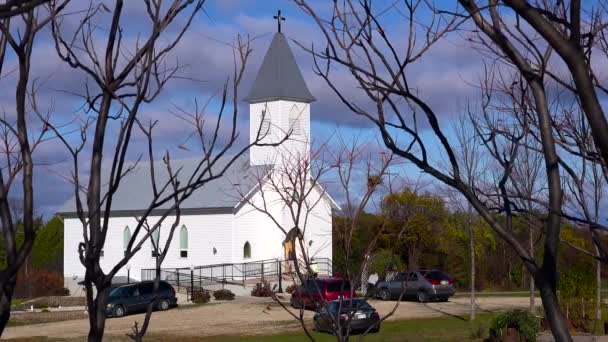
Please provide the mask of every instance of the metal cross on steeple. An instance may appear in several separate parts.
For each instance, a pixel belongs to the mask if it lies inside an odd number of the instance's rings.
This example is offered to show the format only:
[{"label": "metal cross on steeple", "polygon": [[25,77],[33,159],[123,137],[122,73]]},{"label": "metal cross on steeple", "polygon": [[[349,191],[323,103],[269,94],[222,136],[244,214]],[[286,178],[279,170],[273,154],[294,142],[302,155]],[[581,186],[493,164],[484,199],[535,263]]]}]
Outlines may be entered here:
[{"label": "metal cross on steeple", "polygon": [[278,33],[281,33],[281,21],[284,21],[285,19],[285,18],[281,16],[281,10],[278,10],[278,14],[275,16],[272,17],[277,20],[278,28]]}]

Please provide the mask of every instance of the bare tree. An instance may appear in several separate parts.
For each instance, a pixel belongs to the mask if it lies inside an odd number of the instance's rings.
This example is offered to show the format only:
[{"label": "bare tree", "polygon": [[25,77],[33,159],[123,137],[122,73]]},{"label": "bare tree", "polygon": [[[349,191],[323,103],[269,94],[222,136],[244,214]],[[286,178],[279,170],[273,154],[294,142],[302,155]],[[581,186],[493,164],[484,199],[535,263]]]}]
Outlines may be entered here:
[{"label": "bare tree", "polygon": [[[466,118],[461,118],[455,126],[455,130],[458,141],[458,149],[457,154],[463,169],[463,175],[470,188],[474,189],[476,184],[484,181],[482,169],[485,161],[481,152],[481,143],[478,136],[469,134],[469,132],[472,128]],[[470,272],[470,321],[476,320],[476,266],[475,229],[473,208],[469,202],[466,202],[466,209],[460,196],[454,196],[453,192],[449,192],[453,205],[460,211],[466,213],[467,227],[469,238]]]},{"label": "bare tree", "polygon": [[[566,172],[565,186],[569,195],[565,197],[565,204],[569,219],[575,224],[589,231],[595,247],[594,251],[584,251],[579,247],[575,248],[596,259],[596,322],[601,322],[601,263],[606,261],[606,247],[602,238],[604,232],[597,227],[602,225],[600,221],[600,211],[605,192],[605,185],[608,175],[603,163],[594,157],[596,153],[594,144],[590,129],[579,111],[565,108],[558,124],[558,142],[569,154],[561,159],[560,163]],[[574,247],[571,243],[567,245]]]},{"label": "bare tree", "polygon": [[[17,72],[15,88],[14,106],[9,113],[4,113],[0,121],[0,154],[2,155],[0,169],[0,212],[1,226],[7,257],[7,267],[0,271],[0,336],[10,317],[10,308],[18,271],[26,261],[35,242],[36,230],[33,181],[34,177],[34,163],[32,156],[37,147],[48,138],[48,127],[39,123],[31,116],[32,112],[28,105],[35,98],[37,90],[30,78],[31,57],[37,35],[69,1],[57,2],[53,10],[38,11],[31,7],[24,8],[16,18],[8,18],[15,13],[2,17],[4,8],[0,4],[0,78],[8,74],[4,69],[9,56],[14,56],[17,63]],[[21,186],[20,203],[16,204],[10,196],[15,192],[20,180]],[[17,222],[23,225],[23,243],[17,244]],[[11,1],[5,5],[12,11],[18,2]],[[13,210],[16,205],[19,209],[19,217]]]},{"label": "bare tree", "polygon": [[[107,303],[113,278],[148,241],[152,241],[157,252],[155,294],[158,288],[159,270],[180,217],[180,204],[209,182],[223,176],[229,167],[251,146],[258,143],[259,139],[241,147],[237,147],[238,90],[251,49],[248,41],[239,40],[233,47],[234,70],[223,86],[215,121],[206,119],[207,108],[196,108],[194,115],[182,110],[181,118],[194,128],[192,136],[196,137],[200,151],[193,168],[186,168],[171,161],[169,152],[165,153],[162,164],[158,163],[153,153],[153,129],[158,122],[146,122],[142,112],[142,106],[155,100],[169,81],[180,76],[182,66],[178,63],[172,66],[166,61],[169,55],[179,43],[194,19],[202,10],[205,0],[176,1],[166,4],[162,1],[144,1],[142,5],[150,27],[146,34],[141,34],[133,47],[123,42],[123,23],[130,20],[123,15],[123,0],[117,0],[112,10],[103,5],[90,5],[71,32],[67,34],[61,19],[52,20],[52,30],[57,54],[67,65],[84,74],[92,85],[87,84],[84,94],[78,94],[85,102],[88,115],[79,128],[81,141],[75,145],[57,125],[47,120],[45,122],[66,147],[72,158],[72,179],[77,218],[82,224],[83,241],[79,246],[79,258],[85,269],[85,286],[90,327],[88,341],[102,341],[104,333]],[[102,269],[100,261],[113,212],[113,198],[123,182],[142,163],[143,153],[133,162],[128,162],[127,157],[135,130],[142,131],[147,139],[150,183],[152,195],[147,205],[136,218],[137,222],[123,258],[107,272]],[[155,295],[148,305],[147,314],[142,327],[134,326],[131,336],[140,341],[147,331],[152,310],[159,302]],[[161,248],[154,240],[166,219],[170,222],[169,235],[165,248]],[[89,152],[90,164],[87,186],[81,182],[83,152]],[[106,18],[110,23],[100,37],[97,29]],[[110,151],[109,162],[102,167],[102,160],[106,151]],[[99,56],[99,38],[105,40],[103,54]],[[109,136],[113,122],[119,124],[118,131]]]},{"label": "bare tree", "polygon": [[46,3],[51,0],[4,0],[3,3],[0,3],[0,19],[7,19],[11,17],[27,13],[33,10],[37,7]]},{"label": "bare tree", "polygon": [[[537,195],[543,191],[539,188],[539,184],[542,184],[541,178],[542,164],[542,155],[530,148],[528,142],[524,140],[524,146],[520,152],[520,162],[514,167],[513,182],[518,186],[520,191],[523,196],[520,200],[520,207],[524,209],[525,220],[528,224],[528,249],[531,256],[535,256],[535,243],[538,230],[537,225],[533,223],[536,219],[535,211],[537,213],[543,210],[536,204],[539,200]],[[529,279],[529,288],[530,304],[529,309],[532,313],[536,311],[535,296],[535,285],[532,276]]]},{"label": "bare tree", "polygon": [[[506,26],[505,22],[498,13],[498,6],[508,6],[521,20],[525,21],[544,42],[549,45],[547,59],[553,50],[558,55],[568,68],[569,74],[566,78],[569,85],[565,88],[569,90],[578,98],[581,108],[585,115],[595,144],[604,164],[608,164],[608,137],[605,133],[608,129],[608,122],[599,100],[598,91],[605,91],[598,76],[597,66],[592,61],[592,55],[596,46],[604,44],[606,26],[605,15],[608,10],[606,1],[601,1],[588,11],[581,0],[561,1],[553,3],[547,2],[536,2],[532,3],[526,0],[488,0],[487,5],[493,14],[493,26]],[[473,18],[480,18],[481,9],[468,0],[460,0],[462,5]],[[510,51],[514,51],[513,46],[509,47],[496,42],[505,54],[509,55]],[[474,19],[478,27],[490,24],[482,20]],[[564,83],[563,79],[556,77],[557,73],[550,71],[549,76]],[[517,67],[524,75],[527,69],[522,65]],[[518,22],[514,28],[521,31],[521,27]],[[599,50],[600,58],[605,58]],[[525,38],[533,36],[525,34]],[[508,58],[516,57],[512,55]]]},{"label": "bare tree", "polygon": [[[532,276],[541,293],[546,318],[556,339],[560,341],[570,341],[571,337],[558,302],[556,287],[558,275],[557,262],[562,214],[562,196],[559,163],[548,100],[544,80],[546,62],[551,50],[534,45],[536,41],[521,39],[517,30],[506,27],[496,6],[497,1],[490,1],[490,6],[481,9],[473,1],[460,1],[465,13],[430,9],[431,15],[418,24],[416,16],[427,3],[420,1],[407,1],[403,4],[393,4],[383,8],[372,7],[371,1],[334,3],[330,19],[323,18],[304,0],[295,0],[297,4],[317,23],[327,43],[325,50],[308,49],[314,57],[316,73],[323,78],[345,105],[355,114],[367,118],[380,132],[385,145],[396,154],[411,162],[423,171],[461,193],[486,222],[518,255]],[[546,174],[543,260],[539,263],[513,233],[514,202],[510,193],[513,166],[517,161],[518,152],[530,128],[530,124],[515,120],[505,123],[488,115],[489,130],[476,133],[481,135],[497,163],[497,177],[494,184],[481,192],[467,184],[453,146],[441,125],[439,116],[408,77],[413,63],[421,58],[437,41],[469,19],[477,26],[470,39],[485,51],[500,56],[496,60],[517,71],[516,77],[505,77],[503,85],[508,81],[525,83],[526,92],[518,91],[516,95],[525,95],[526,113],[525,118],[534,117]],[[330,73],[338,66],[345,68],[375,107],[371,109],[361,106],[355,98],[350,97],[333,83]],[[405,48],[393,41],[384,24],[390,10],[396,12],[409,23]],[[437,164],[429,158],[427,151],[430,144],[440,149],[448,166]],[[417,41],[419,28],[423,30],[424,42]],[[419,130],[421,126],[427,127],[428,133],[423,138]],[[504,125],[514,130],[501,134]],[[505,221],[497,220],[496,212],[505,217]],[[524,53],[518,49],[523,45]]]}]

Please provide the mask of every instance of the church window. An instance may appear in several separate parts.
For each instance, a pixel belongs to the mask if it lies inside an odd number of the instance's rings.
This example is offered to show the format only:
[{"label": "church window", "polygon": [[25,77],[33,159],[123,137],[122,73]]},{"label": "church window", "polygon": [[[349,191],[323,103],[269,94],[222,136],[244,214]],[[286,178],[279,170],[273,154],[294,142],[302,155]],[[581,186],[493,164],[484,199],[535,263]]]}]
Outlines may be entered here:
[{"label": "church window", "polygon": [[260,138],[262,138],[266,136],[270,133],[271,124],[271,120],[270,115],[268,112],[267,108],[266,108],[262,110],[261,124],[260,127]]},{"label": "church window", "polygon": [[123,245],[124,255],[126,256],[129,243],[131,239],[131,234],[130,230],[128,226],[126,226],[123,231]]},{"label": "church window", "polygon": [[188,256],[188,231],[185,225],[184,224],[181,228],[180,233],[180,257],[185,258],[189,257]]},{"label": "church window", "polygon": [[250,259],[251,257],[251,246],[249,242],[248,241],[244,244],[243,251],[243,258],[246,259]]},{"label": "church window", "polygon": [[290,111],[289,116],[289,123],[292,135],[301,135],[302,133],[302,118],[301,118],[303,114],[298,108],[296,105],[293,105]]},{"label": "church window", "polygon": [[[160,228],[156,226],[156,229],[152,232],[151,237],[151,256],[153,257],[157,257],[160,252],[159,240],[160,236]],[[158,249],[158,254],[157,252]]]}]

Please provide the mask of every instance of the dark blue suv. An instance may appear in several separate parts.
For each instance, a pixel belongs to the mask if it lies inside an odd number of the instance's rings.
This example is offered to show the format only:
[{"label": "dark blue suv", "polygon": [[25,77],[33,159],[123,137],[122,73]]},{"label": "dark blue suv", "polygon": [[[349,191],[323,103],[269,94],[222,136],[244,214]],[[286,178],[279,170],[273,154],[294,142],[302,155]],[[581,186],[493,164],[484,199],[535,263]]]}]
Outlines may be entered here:
[{"label": "dark blue suv", "polygon": [[[106,309],[106,316],[121,317],[129,313],[144,311],[147,309],[147,305],[152,301],[153,297],[154,281],[146,281],[122,286],[115,289],[111,292]],[[173,306],[177,305],[176,293],[173,287],[168,283],[164,281],[159,281],[158,300],[155,308],[161,310],[166,310]]]}]

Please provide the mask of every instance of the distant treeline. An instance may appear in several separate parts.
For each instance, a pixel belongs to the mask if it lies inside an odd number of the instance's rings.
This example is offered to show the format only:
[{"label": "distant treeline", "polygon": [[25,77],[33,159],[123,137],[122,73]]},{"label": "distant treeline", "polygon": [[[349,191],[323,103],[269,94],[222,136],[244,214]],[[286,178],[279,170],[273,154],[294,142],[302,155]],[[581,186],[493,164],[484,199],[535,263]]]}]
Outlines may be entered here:
[{"label": "distant treeline", "polygon": [[[528,288],[530,278],[520,259],[513,251],[476,213],[450,210],[442,197],[431,194],[405,190],[400,193],[390,195],[384,198],[381,210],[377,213],[365,213],[358,218],[357,228],[353,234],[348,264],[352,272],[360,269],[368,244],[376,235],[380,236],[371,256],[371,271],[381,274],[392,268],[397,270],[420,269],[439,269],[450,273],[455,279],[455,285],[466,292],[470,287],[471,262],[469,233],[473,232],[476,264],[476,290],[523,290]],[[564,283],[572,278],[585,279],[587,289],[595,286],[595,266],[593,258],[576,250],[568,244],[593,250],[588,230],[578,228],[565,221],[561,233],[562,242],[559,253],[560,280]],[[536,258],[540,260],[544,237],[542,231],[542,214],[532,215],[521,214],[514,217],[512,227],[518,239],[526,245],[532,244]],[[347,218],[337,215],[334,219],[333,251],[335,267],[344,273],[346,236],[340,227],[347,227]],[[497,215],[497,220],[504,220],[503,216]]]}]

